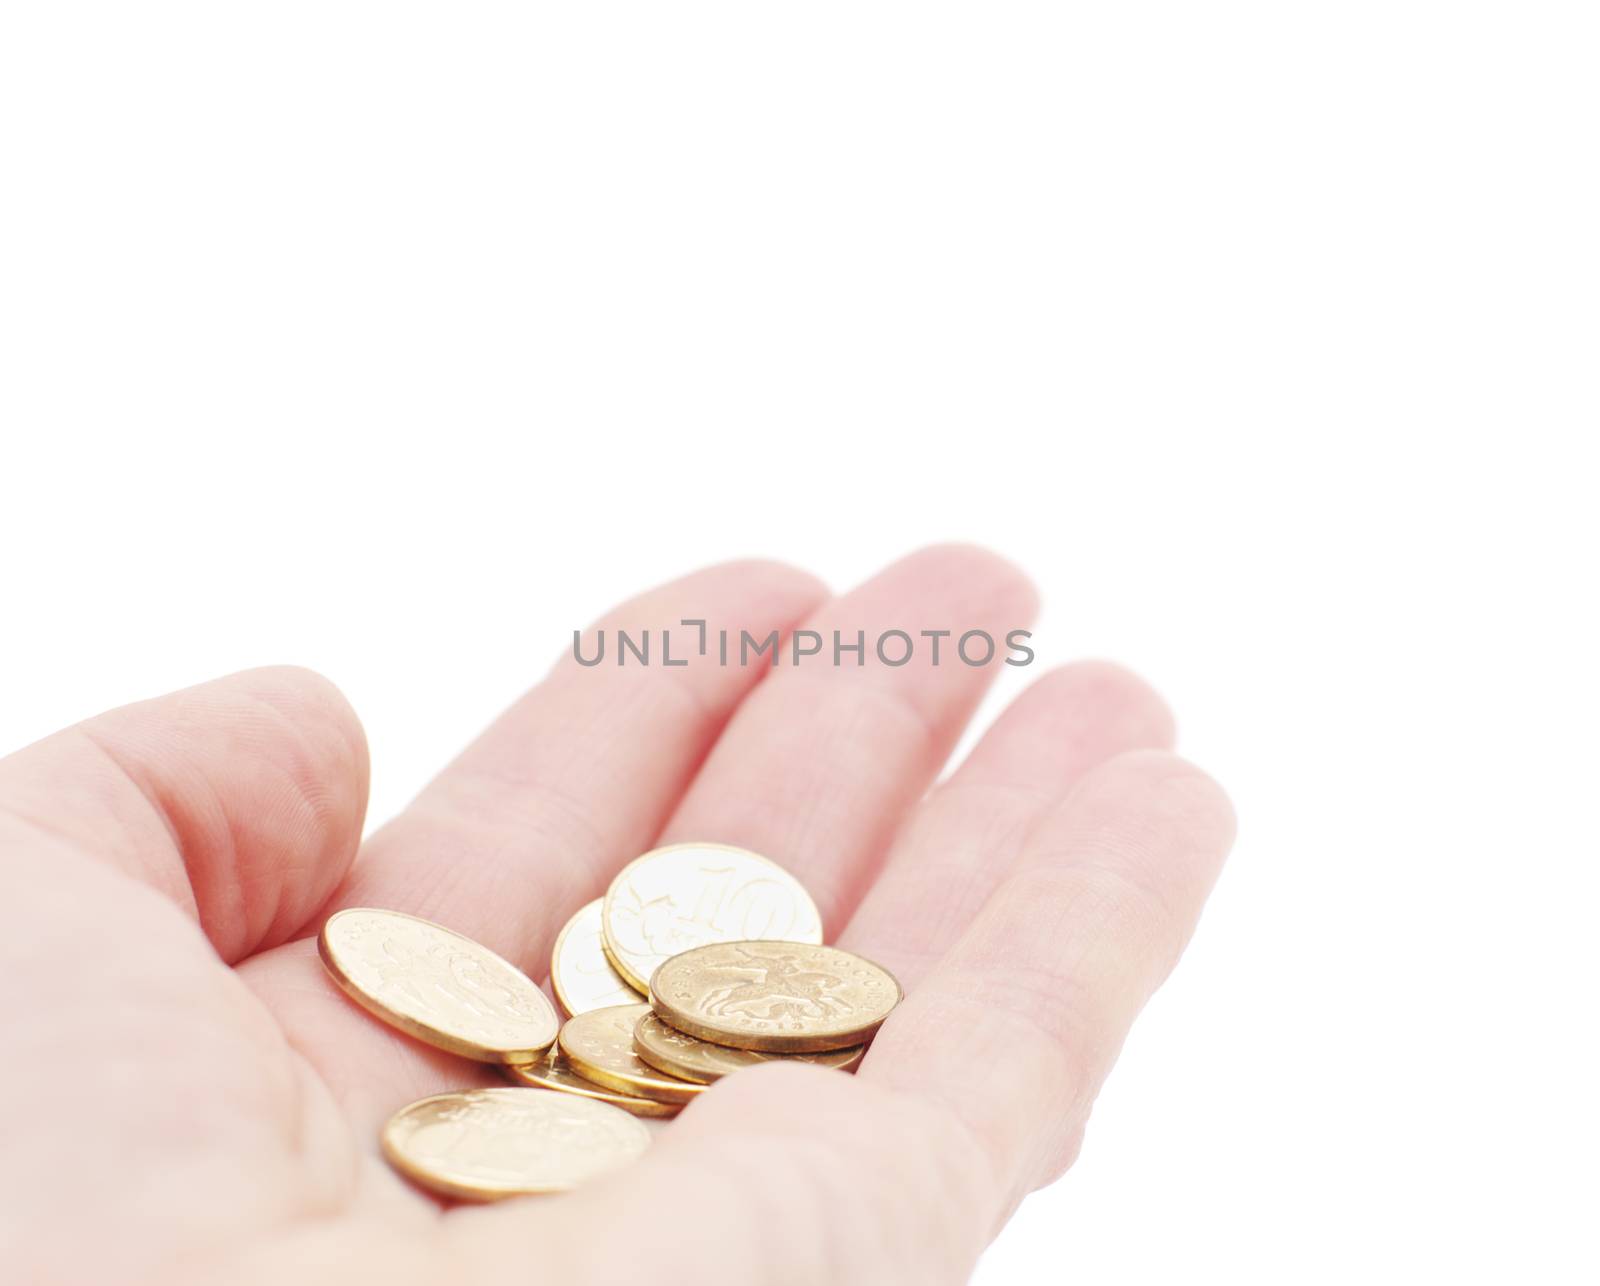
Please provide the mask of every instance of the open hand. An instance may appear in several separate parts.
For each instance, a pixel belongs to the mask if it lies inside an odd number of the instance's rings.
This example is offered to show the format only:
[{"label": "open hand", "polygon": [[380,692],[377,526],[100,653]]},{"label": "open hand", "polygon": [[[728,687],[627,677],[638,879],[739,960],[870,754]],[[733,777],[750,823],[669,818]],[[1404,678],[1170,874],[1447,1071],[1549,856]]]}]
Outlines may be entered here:
[{"label": "open hand", "polygon": [[[0,839],[9,897],[0,954],[5,1121],[0,1133],[0,1257],[20,1282],[383,1283],[959,1283],[1021,1197],[1071,1163],[1093,1098],[1139,1008],[1178,958],[1231,839],[1231,810],[1214,784],[1170,753],[1170,716],[1141,682],[1106,664],[1078,664],[1043,675],[1004,713],[950,779],[927,791],[997,667],[878,663],[869,647],[864,665],[581,667],[568,657],[364,845],[367,753],[356,717],[327,681],[295,669],[255,670],[105,714],[0,761]],[[908,991],[854,1077],[795,1064],[757,1067],[721,1081],[662,1129],[642,1162],[569,1195],[446,1210],[393,1173],[377,1154],[379,1125],[404,1102],[455,1087],[502,1083],[495,1072],[409,1041],[355,1007],[324,974],[312,938],[332,909],[361,904],[414,912],[476,938],[543,980],[555,932],[628,859],[657,844],[693,839],[733,843],[771,856],[802,880],[822,911],[828,939],[890,967]],[[703,570],[625,604],[600,624],[654,630],[694,617],[737,632],[984,628],[997,638],[1029,622],[1034,592],[1010,566],[979,550],[926,549],[840,598],[786,566],[744,562]]]}]

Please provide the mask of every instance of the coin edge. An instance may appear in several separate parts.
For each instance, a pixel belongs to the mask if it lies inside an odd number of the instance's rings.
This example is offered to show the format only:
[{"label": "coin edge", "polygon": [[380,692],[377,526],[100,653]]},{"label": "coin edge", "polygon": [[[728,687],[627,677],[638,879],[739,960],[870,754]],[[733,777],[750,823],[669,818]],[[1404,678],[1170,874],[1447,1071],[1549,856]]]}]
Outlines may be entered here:
[{"label": "coin edge", "polygon": [[[668,1079],[683,1082],[681,1094],[677,1085],[664,1086],[656,1093],[651,1093],[651,1087],[636,1084],[624,1074],[597,1065],[580,1055],[576,1055],[563,1043],[559,1034],[557,1044],[562,1054],[573,1067],[579,1076],[615,1092],[683,1105],[707,1089],[707,1085],[674,1077]],[[588,1013],[603,1013],[603,1008]],[[604,1008],[620,1008],[625,1006],[613,1006]],[[564,1023],[562,1035],[567,1027]]]},{"label": "coin edge", "polygon": [[550,967],[550,983],[558,1004],[568,1019],[578,1016],[579,1011],[575,1011],[570,1005],[560,982],[560,973],[556,966],[563,946],[571,929],[579,917],[592,905],[599,905],[601,922],[600,941],[602,953],[607,963],[623,983],[645,1000],[643,993],[623,974],[605,941],[604,926],[604,910],[605,896],[583,903],[564,924],[552,948]]},{"label": "coin edge", "polygon": [[[355,907],[338,910],[324,922],[317,936],[318,953],[326,971],[341,990],[361,1007],[388,1026],[432,1047],[479,1063],[516,1065],[535,1061],[550,1049],[559,1035],[561,1020],[550,1000],[525,972],[486,946],[446,926],[406,913],[381,908]],[[376,913],[408,919],[458,938],[502,962],[526,979],[545,1006],[556,1029],[552,1039],[540,1048],[520,1047],[514,1050],[497,1050],[441,1032],[409,1017],[384,1008],[340,969],[328,940],[328,928],[341,917],[358,912]]]}]

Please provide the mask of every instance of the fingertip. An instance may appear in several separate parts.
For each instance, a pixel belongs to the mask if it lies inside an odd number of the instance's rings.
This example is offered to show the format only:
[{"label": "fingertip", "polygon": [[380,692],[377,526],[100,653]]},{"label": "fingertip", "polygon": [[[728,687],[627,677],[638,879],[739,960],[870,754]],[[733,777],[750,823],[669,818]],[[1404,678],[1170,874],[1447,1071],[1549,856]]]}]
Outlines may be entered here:
[{"label": "fingertip", "polygon": [[332,680],[311,668],[286,664],[249,669],[231,677],[238,682],[240,691],[279,713],[286,724],[307,736],[310,766],[330,777],[359,784],[363,808],[370,775],[370,754],[364,728],[347,696]]},{"label": "fingertip", "polygon": [[[355,856],[364,824],[370,777],[369,751],[363,726],[343,692],[328,678],[303,666],[277,665],[243,671],[188,690],[179,709],[188,708],[195,750],[212,750],[189,761],[187,781],[207,780],[214,805],[203,807],[193,786],[171,791],[164,802],[178,822],[203,924],[225,956],[233,958],[279,944],[296,934],[332,892]],[[226,891],[229,879],[245,885],[240,896]],[[179,769],[176,763],[169,769],[176,783]]]},{"label": "fingertip", "polygon": [[1174,722],[1166,703],[1145,683],[1123,668],[1103,662],[1078,662],[1048,671],[1028,686],[997,718],[956,774],[956,780],[1025,786],[1052,800],[1068,794],[1084,774],[1099,764],[1129,750],[1171,748]]},{"label": "fingertip", "polygon": [[1139,749],[1169,750],[1177,739],[1173,712],[1159,693],[1137,674],[1113,662],[1084,659],[1045,672],[1016,702],[1019,707],[1025,702],[1055,716],[1074,730],[1089,724],[1101,729],[1105,743],[1116,752]]},{"label": "fingertip", "polygon": [[1214,778],[1186,758],[1166,750],[1128,750],[1104,762],[1086,776],[1067,801],[1067,806],[1089,819],[1104,811],[1143,818],[1149,827],[1178,828],[1188,839],[1188,850],[1218,865],[1231,847],[1237,828],[1237,817],[1230,798]]},{"label": "fingertip", "polygon": [[912,584],[923,584],[965,601],[964,606],[978,621],[1003,616],[1020,627],[1031,622],[1037,615],[1040,601],[1036,585],[1016,562],[980,544],[959,542],[929,544],[898,560],[879,575]]},{"label": "fingertip", "polygon": [[729,597],[752,596],[776,602],[790,601],[807,605],[824,600],[830,593],[828,586],[810,571],[780,560],[761,558],[744,558],[708,565],[649,592],[649,599],[666,593],[676,601],[691,601],[697,593],[704,593],[707,598],[721,601]]},{"label": "fingertip", "polygon": [[820,601],[831,593],[827,584],[819,577],[808,570],[782,560],[752,557],[712,565],[694,576],[728,580],[735,583],[764,587],[772,591]]},{"label": "fingertip", "polygon": [[798,622],[829,597],[829,588],[809,571],[777,560],[752,558],[713,564],[657,586],[613,608],[591,626],[591,632],[606,628],[671,629],[678,626],[691,627],[698,621],[713,629],[733,616],[752,624],[775,623],[786,629]]}]

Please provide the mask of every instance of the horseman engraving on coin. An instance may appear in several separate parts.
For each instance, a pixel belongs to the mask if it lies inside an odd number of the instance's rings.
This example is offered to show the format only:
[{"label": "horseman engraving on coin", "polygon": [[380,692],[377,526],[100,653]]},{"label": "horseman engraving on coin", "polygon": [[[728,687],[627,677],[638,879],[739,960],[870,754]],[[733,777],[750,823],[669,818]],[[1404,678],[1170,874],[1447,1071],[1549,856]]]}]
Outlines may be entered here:
[{"label": "horseman engraving on coin", "polygon": [[846,951],[812,944],[759,941],[712,944],[675,956],[660,967],[652,980],[651,1001],[654,1011],[674,1028],[713,1043],[760,1051],[794,1053],[840,1049],[867,1041],[902,996],[898,983],[885,969]]}]

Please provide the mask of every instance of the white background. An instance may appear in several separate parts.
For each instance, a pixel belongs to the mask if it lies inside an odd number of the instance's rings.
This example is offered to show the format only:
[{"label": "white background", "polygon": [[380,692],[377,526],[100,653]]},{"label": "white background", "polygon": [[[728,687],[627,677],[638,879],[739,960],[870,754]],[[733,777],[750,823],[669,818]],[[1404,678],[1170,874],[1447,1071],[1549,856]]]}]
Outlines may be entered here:
[{"label": "white background", "polygon": [[1592,4],[1395,2],[1054,5],[318,4],[11,4],[0,11],[0,550],[0,745],[13,746],[99,708],[260,662],[308,663],[341,683],[368,725],[380,820],[567,645],[571,629],[633,589],[709,560],[760,553],[801,561],[842,587],[927,539],[975,538],[1015,556],[1045,589],[1040,662],[1109,655],[1143,670],[1178,707],[1185,750],[1225,780],[1241,812],[1241,840],[1188,960],[1134,1034],[1071,1176],[1028,1202],[979,1270],[979,1282],[1593,1281],[1596,1192],[1596,549],[1599,43]]}]

